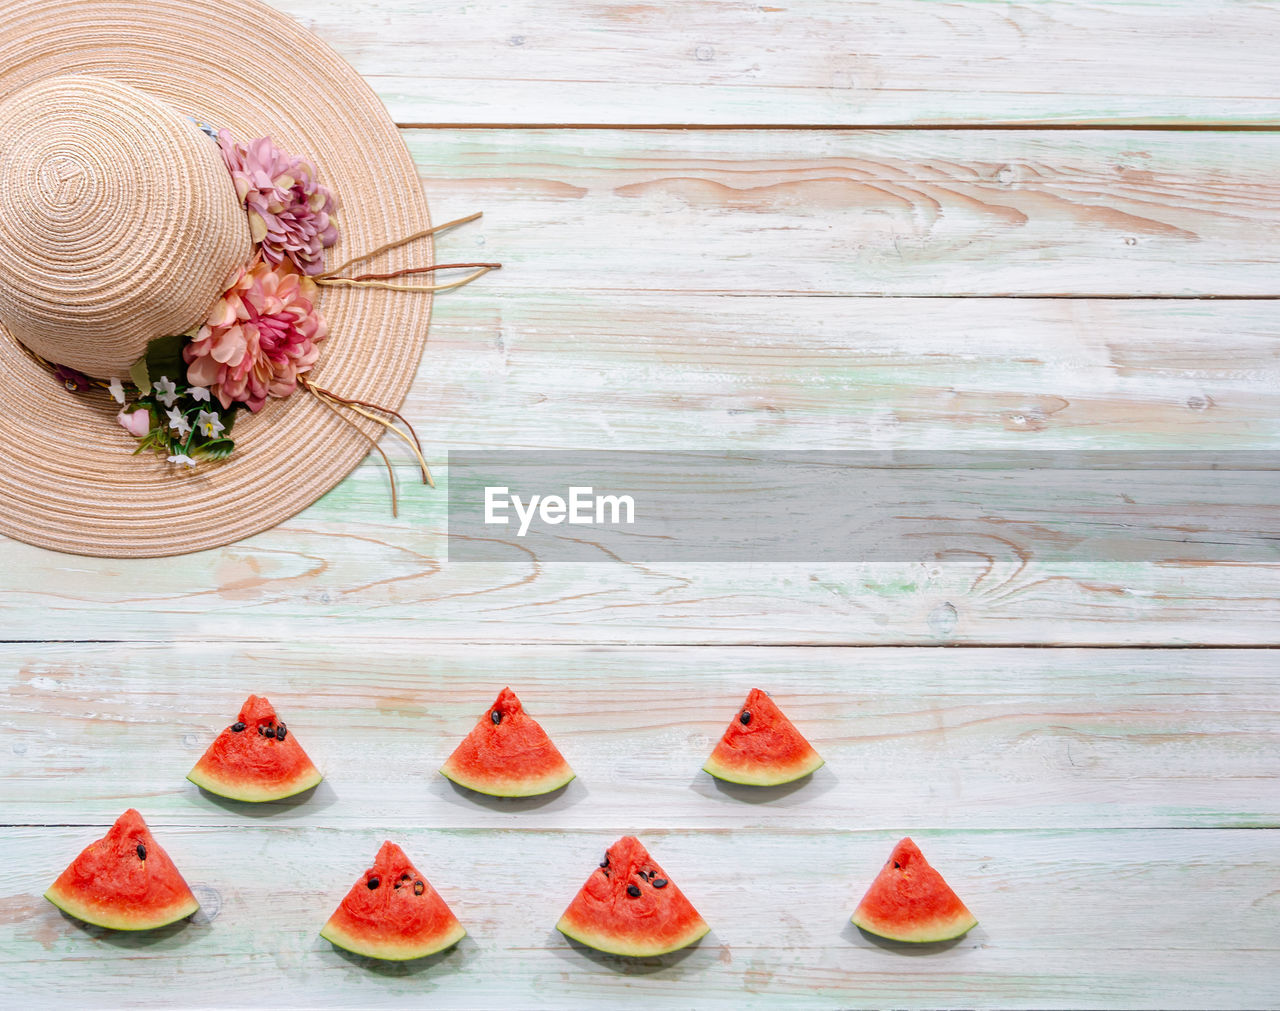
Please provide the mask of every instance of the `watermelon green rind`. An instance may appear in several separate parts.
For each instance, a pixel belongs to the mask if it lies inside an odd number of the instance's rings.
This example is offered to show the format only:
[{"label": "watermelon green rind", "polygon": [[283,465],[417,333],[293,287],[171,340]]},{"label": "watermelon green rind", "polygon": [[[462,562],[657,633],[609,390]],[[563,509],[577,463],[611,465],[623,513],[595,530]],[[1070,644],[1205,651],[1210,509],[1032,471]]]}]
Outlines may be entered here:
[{"label": "watermelon green rind", "polygon": [[855,925],[871,934],[887,939],[901,942],[926,944],[952,940],[963,936],[979,922],[971,914],[957,918],[943,918],[920,924],[908,929],[896,924],[883,923],[866,916],[860,916],[855,912],[851,920]]},{"label": "watermelon green rind", "polygon": [[654,957],[682,949],[698,941],[710,931],[710,927],[704,921],[663,942],[655,942],[642,939],[629,940],[575,921],[567,912],[557,924],[557,929],[567,937],[601,952],[629,957]]},{"label": "watermelon green rind", "polygon": [[457,943],[467,933],[443,899],[397,845],[389,841],[383,843],[372,866],[356,881],[320,932],[321,936],[345,950],[371,958],[389,961],[406,961],[433,955]]},{"label": "watermelon green rind", "polygon": [[816,753],[792,764],[782,765],[753,766],[742,763],[732,766],[721,763],[714,754],[703,766],[703,770],[716,778],[729,783],[752,786],[779,786],[794,782],[811,774],[824,765],[825,761]]},{"label": "watermelon green rind", "polygon": [[487,779],[473,778],[456,764],[447,761],[439,771],[445,777],[458,785],[477,793],[500,798],[518,798],[544,795],[562,788],[575,779],[577,774],[572,771],[548,773],[541,777],[529,777],[514,779],[492,777]]},{"label": "watermelon green rind", "polygon": [[106,907],[99,903],[88,903],[60,889],[56,883],[44,893],[44,897],[54,905],[75,918],[95,926],[122,931],[146,931],[170,925],[194,914],[200,907],[194,896],[184,901],[177,901],[164,910],[152,910],[145,916],[138,914],[129,915]]},{"label": "watermelon green rind", "polygon": [[198,902],[168,855],[152,836],[140,814],[130,808],[118,818],[104,837],[92,843],[77,856],[45,893],[45,898],[68,914],[93,925],[116,930],[137,931],[156,929],[181,920],[199,910]]},{"label": "watermelon green rind", "polygon": [[[766,693],[760,689],[752,689],[703,767],[704,771],[721,780],[742,785],[768,787],[788,784],[808,776],[824,765],[824,761]],[[747,712],[751,715],[745,724],[740,721]]]},{"label": "watermelon green rind", "polygon": [[458,785],[484,795],[507,798],[540,796],[563,788],[577,776],[538,722],[525,712],[518,697],[507,686],[439,770],[443,775]]},{"label": "watermelon green rind", "polygon": [[449,948],[466,936],[466,930],[458,923],[446,933],[441,935],[431,944],[406,945],[388,941],[380,942],[358,937],[347,931],[342,925],[330,922],[320,932],[320,936],[341,948],[355,954],[386,961],[407,961],[432,955]]},{"label": "watermelon green rind", "polygon": [[251,695],[241,708],[236,722],[245,726],[240,732],[226,727],[212,743],[186,778],[208,792],[236,801],[259,803],[282,800],[298,795],[318,785],[324,778],[302,748],[294,734],[286,728],[284,740],[260,733],[260,728],[267,727],[276,730],[283,726],[268,698]]},{"label": "watermelon green rind", "polygon": [[[710,928],[681,891],[634,836],[625,836],[608,849],[605,863],[595,869],[569,905],[557,924],[557,929],[568,937],[602,952],[631,957],[654,957],[684,948],[706,935]],[[628,886],[634,887],[636,894],[631,895]]]},{"label": "watermelon green rind", "polygon": [[280,781],[278,785],[262,786],[242,782],[236,783],[225,781],[210,770],[196,767],[186,776],[188,780],[208,792],[228,799],[251,803],[257,803],[284,800],[312,789],[323,781],[323,775],[314,767],[308,772],[301,773],[290,781]]},{"label": "watermelon green rind", "polygon": [[899,842],[854,912],[850,921],[865,931],[890,940],[911,943],[935,943],[959,938],[973,928],[978,921],[936,870],[930,865],[914,842],[908,837]]}]

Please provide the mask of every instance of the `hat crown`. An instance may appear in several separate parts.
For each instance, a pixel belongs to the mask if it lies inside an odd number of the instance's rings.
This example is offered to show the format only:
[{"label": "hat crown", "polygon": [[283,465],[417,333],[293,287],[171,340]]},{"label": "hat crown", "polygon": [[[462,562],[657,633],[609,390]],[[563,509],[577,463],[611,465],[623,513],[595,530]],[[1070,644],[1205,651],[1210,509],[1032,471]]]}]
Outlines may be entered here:
[{"label": "hat crown", "polygon": [[75,76],[50,78],[20,90],[0,103],[0,321],[19,342],[46,359],[95,377],[124,376],[154,338],[187,332],[201,324],[223,290],[231,271],[247,262],[252,249],[247,219],[215,142],[181,114],[134,87],[103,79]]}]

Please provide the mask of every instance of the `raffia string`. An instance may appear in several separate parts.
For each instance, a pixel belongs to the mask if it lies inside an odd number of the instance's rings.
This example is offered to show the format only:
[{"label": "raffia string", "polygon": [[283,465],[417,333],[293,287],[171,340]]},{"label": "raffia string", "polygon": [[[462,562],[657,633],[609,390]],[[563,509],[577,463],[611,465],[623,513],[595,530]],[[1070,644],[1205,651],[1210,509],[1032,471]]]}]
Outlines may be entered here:
[{"label": "raffia string", "polygon": [[[304,376],[299,376],[299,383],[306,391],[329,404],[347,408],[355,413],[374,421],[399,437],[407,444],[417,460],[424,484],[434,487],[434,481],[424,455],[421,443],[413,426],[404,416],[394,409],[364,401],[343,397],[310,381]],[[376,415],[372,411],[380,412],[395,418],[407,429],[407,434],[392,423]]]},{"label": "raffia string", "polygon": [[317,392],[315,387],[306,383],[300,376],[299,381],[301,385],[315,396],[315,399],[345,424],[353,428],[370,443],[371,447],[380,455],[387,470],[390,487],[393,517],[398,518],[398,501],[397,488],[394,470],[389,459],[378,443],[377,439],[362,430],[349,418],[342,414],[340,410],[324,396]]},{"label": "raffia string", "polygon": [[[501,267],[499,263],[445,264],[423,268],[409,268],[385,274],[366,274],[355,277],[340,276],[352,266],[456,226],[482,218],[482,211],[420,231],[383,245],[372,251],[352,258],[337,268],[317,276],[314,283],[328,287],[359,287],[393,291],[427,293],[441,292],[464,286]],[[441,269],[478,267],[473,273],[457,281],[434,285],[400,284],[389,283],[392,279]]]}]

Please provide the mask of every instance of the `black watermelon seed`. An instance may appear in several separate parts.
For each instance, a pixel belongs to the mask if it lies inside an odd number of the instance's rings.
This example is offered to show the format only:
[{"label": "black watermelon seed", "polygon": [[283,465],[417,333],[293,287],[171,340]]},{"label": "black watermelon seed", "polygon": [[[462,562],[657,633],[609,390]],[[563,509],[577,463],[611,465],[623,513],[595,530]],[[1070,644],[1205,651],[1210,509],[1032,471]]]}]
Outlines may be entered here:
[{"label": "black watermelon seed", "polygon": [[663,878],[655,878],[651,880],[652,887],[659,889],[665,887],[669,882]]},{"label": "black watermelon seed", "polygon": [[380,884],[380,879],[376,876],[369,879],[367,883],[367,887],[371,890],[378,888]]},{"label": "black watermelon seed", "polygon": [[600,862],[599,867],[603,868],[607,868],[609,865],[609,861],[607,855],[604,861]]},{"label": "black watermelon seed", "polygon": [[639,888],[632,884],[627,885],[627,894],[632,897],[639,897],[641,893]]},{"label": "black watermelon seed", "polygon": [[415,896],[420,896],[424,893],[425,887],[423,880],[415,880],[413,887]]},{"label": "black watermelon seed", "polygon": [[499,710],[495,710],[491,712],[491,718],[492,722],[496,725],[501,723],[502,718],[502,714]]},{"label": "black watermelon seed", "polygon": [[139,859],[145,861],[147,856],[146,846],[139,842],[136,847],[136,852]]},{"label": "black watermelon seed", "polygon": [[406,881],[410,880],[412,876],[406,872],[401,874],[400,881]]},{"label": "black watermelon seed", "polygon": [[246,724],[242,722],[237,722],[232,725],[230,729],[234,732],[238,733],[243,731],[246,727]]},{"label": "black watermelon seed", "polygon": [[741,724],[746,725],[750,723],[751,719],[751,715],[750,711],[744,710],[740,715],[739,719]]},{"label": "black watermelon seed", "polygon": [[285,726],[281,725],[276,728],[275,735],[277,740],[282,741],[286,738],[287,732]]},{"label": "black watermelon seed", "polygon": [[896,869],[901,869],[901,865],[898,861],[894,861],[893,864],[893,868]]}]

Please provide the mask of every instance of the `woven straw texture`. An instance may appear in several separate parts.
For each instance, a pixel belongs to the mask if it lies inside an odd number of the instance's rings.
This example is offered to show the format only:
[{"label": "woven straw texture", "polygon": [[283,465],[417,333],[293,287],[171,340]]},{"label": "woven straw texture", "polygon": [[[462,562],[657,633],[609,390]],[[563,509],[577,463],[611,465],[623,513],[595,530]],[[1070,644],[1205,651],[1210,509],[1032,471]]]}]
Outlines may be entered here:
[{"label": "woven straw texture", "polygon": [[[0,95],[8,96],[47,78],[75,73],[135,87],[184,115],[226,128],[243,139],[271,134],[284,147],[309,157],[340,200],[341,242],[328,253],[333,264],[430,225],[413,162],[380,101],[347,63],[293,21],[253,0],[7,0],[0,7]],[[24,352],[12,335],[0,324],[0,532],[29,543],[72,553],[114,557],[167,556],[221,546],[266,530],[306,507],[343,479],[370,450],[366,436],[381,431],[369,421],[354,431],[304,393],[268,405],[257,417],[242,413],[236,424],[237,453],[227,462],[190,468],[172,466],[151,454],[132,456],[135,443],[115,422],[116,405],[104,391],[70,394]],[[347,396],[399,407],[412,382],[425,344],[431,305],[429,294],[330,289],[321,298],[331,331],[312,376],[320,384]],[[425,243],[387,255],[384,269],[431,265],[431,247]],[[146,235],[137,239],[140,255],[161,254],[163,241]],[[174,241],[204,243],[212,237],[187,234]],[[125,180],[130,170],[115,166],[112,184]],[[141,230],[159,225],[143,214]],[[173,304],[186,297],[179,281]]]},{"label": "woven straw texture", "polygon": [[96,377],[124,376],[154,338],[184,333],[203,321],[233,269],[247,261],[252,251],[247,218],[216,146],[191,122],[137,89],[101,78],[75,76],[46,79],[0,102],[0,318],[13,336],[43,357]]}]

